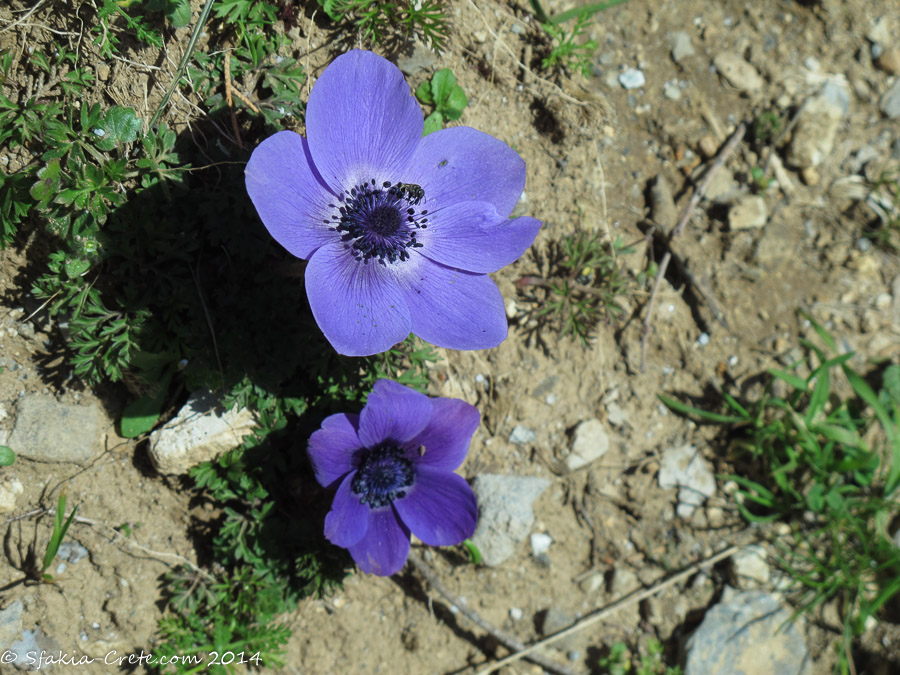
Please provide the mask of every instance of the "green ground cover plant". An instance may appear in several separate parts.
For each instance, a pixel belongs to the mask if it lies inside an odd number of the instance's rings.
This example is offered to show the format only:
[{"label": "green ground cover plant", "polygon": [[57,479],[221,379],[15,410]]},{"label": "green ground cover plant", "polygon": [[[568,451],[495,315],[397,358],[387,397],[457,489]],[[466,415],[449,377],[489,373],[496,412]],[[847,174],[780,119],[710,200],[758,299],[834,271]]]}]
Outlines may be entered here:
[{"label": "green ground cover plant", "polygon": [[781,566],[793,580],[797,594],[796,616],[834,600],[844,623],[838,644],[840,672],[852,672],[854,638],[864,632],[867,622],[887,611],[900,592],[900,549],[892,539],[900,509],[897,497],[900,484],[900,365],[877,365],[873,372],[864,376],[848,365],[855,353],[842,351],[833,336],[809,317],[804,315],[818,340],[801,340],[807,356],[786,369],[769,368],[769,383],[759,398],[743,402],[723,392],[724,412],[704,410],[663,395],[660,399],[674,410],[705,422],[727,425],[730,454],[737,472],[725,477],[738,483],[736,506],[749,523],[781,521],[792,525],[792,538],[778,542]]},{"label": "green ground cover plant", "polygon": [[[123,382],[134,398],[120,424],[123,435],[139,438],[156,425],[163,410],[179,405],[186,393],[203,387],[223,393],[225,405],[245,406],[255,412],[260,425],[241,447],[191,472],[197,498],[213,503],[219,515],[204,531],[213,564],[207,569],[177,568],[166,581],[169,610],[160,624],[156,656],[233,651],[258,656],[249,666],[275,665],[290,633],[278,618],[305,595],[326,593],[338,586],[353,565],[345,552],[325,542],[321,532],[323,494],[296,445],[331,411],[361,406],[375,381],[383,376],[420,389],[427,385],[426,363],[435,358],[430,347],[412,339],[385,353],[363,359],[340,358],[323,339],[307,309],[302,285],[294,281],[297,263],[253,223],[257,217],[245,195],[243,169],[251,146],[304,115],[306,74],[277,25],[288,18],[272,3],[222,0],[207,3],[195,27],[177,85],[203,107],[191,130],[179,132],[159,119],[169,96],[149,121],[130,108],[90,100],[94,76],[82,57],[60,45],[31,54],[14,66],[11,53],[0,54],[0,149],[19,160],[14,171],[0,170],[0,245],[22,244],[29,234],[41,242],[21,280],[57,324],[70,356],[67,368],[88,385]],[[127,40],[160,47],[166,31],[189,23],[189,6],[182,2],[121,3],[104,0],[87,29],[101,58],[118,56]],[[340,26],[356,25],[374,41],[420,33],[439,47],[449,21],[439,4],[342,3]],[[234,82],[254,82],[253,106],[241,107],[239,128],[234,128],[222,84],[227,70]],[[203,50],[193,49],[201,28],[211,33]],[[175,664],[165,671],[191,672],[192,665]],[[285,487],[280,476],[297,475],[297,483]],[[56,527],[58,544],[71,518]],[[227,38],[235,47],[224,52],[219,46]],[[213,671],[228,672],[234,666],[221,663]]]}]

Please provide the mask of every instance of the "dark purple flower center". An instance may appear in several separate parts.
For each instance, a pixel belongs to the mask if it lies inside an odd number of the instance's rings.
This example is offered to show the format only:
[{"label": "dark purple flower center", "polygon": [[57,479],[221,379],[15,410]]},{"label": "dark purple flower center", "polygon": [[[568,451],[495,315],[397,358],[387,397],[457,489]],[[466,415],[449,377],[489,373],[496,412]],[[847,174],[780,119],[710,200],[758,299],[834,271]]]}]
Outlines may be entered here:
[{"label": "dark purple flower center", "polygon": [[412,461],[405,456],[404,450],[387,442],[375,448],[363,451],[362,457],[357,468],[357,472],[351,484],[351,491],[359,497],[361,503],[367,504],[372,508],[381,508],[389,505],[395,500],[406,496],[406,489],[413,484],[415,474]]},{"label": "dark purple flower center", "polygon": [[426,199],[421,186],[411,184],[384,182],[379,186],[374,179],[356,186],[338,196],[340,204],[329,204],[334,210],[330,221],[324,221],[342,235],[341,239],[346,243],[356,259],[364,263],[375,258],[382,264],[404,261],[410,257],[407,249],[423,246],[416,238],[417,230],[427,228],[427,210],[419,210],[418,205]]}]

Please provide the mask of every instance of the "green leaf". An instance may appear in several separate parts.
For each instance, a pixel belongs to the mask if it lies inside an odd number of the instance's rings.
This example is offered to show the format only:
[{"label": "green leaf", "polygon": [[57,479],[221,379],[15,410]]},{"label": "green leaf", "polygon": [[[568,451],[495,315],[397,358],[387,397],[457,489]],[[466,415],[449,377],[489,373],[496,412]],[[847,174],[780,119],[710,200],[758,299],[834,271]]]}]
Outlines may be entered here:
[{"label": "green leaf", "polygon": [[882,390],[891,402],[900,405],[900,365],[893,364],[885,369],[882,382]]},{"label": "green leaf", "polygon": [[435,111],[425,118],[423,132],[423,136],[425,136],[441,129],[443,125],[443,117],[441,113],[437,111]]},{"label": "green leaf", "polygon": [[0,446],[0,466],[11,466],[15,462],[16,456],[13,450],[7,446]]},{"label": "green leaf", "polygon": [[691,406],[682,403],[676,400],[663,395],[657,395],[663,404],[675,411],[684,414],[698,417],[706,421],[718,423],[731,424],[738,423],[746,420],[746,418],[732,415],[724,415],[707,411]]},{"label": "green leaf", "polygon": [[191,9],[189,0],[177,0],[171,8],[166,12],[166,16],[174,28],[182,28],[188,25],[191,19]]},{"label": "green leaf", "polygon": [[432,95],[436,105],[440,108],[442,103],[448,99],[454,86],[457,84],[456,78],[449,68],[439,69],[432,77],[431,84]]},{"label": "green leaf", "polygon": [[459,85],[455,85],[451,90],[445,104],[442,108],[445,118],[449,120],[457,120],[461,115],[468,102],[466,95],[463,90]]},{"label": "green leaf", "polygon": [[774,377],[782,380],[797,390],[804,392],[808,391],[808,384],[806,380],[792,373],[774,368],[769,368],[767,372]]},{"label": "green leaf", "polygon": [[53,160],[39,170],[37,175],[39,180],[33,184],[30,190],[30,195],[37,201],[36,208],[45,209],[53,199],[59,191],[61,170],[59,160]]},{"label": "green leaf", "polygon": [[430,82],[426,81],[421,83],[415,90],[415,96],[422,104],[429,105],[434,105],[434,99],[432,95]]},{"label": "green leaf", "polygon": [[103,134],[96,143],[97,148],[106,151],[111,150],[120,144],[133,142],[137,139],[141,129],[141,120],[137,118],[133,109],[119,106],[112,106],[107,112],[98,129],[102,129]]},{"label": "green leaf", "polygon": [[77,258],[75,259],[70,259],[66,260],[64,268],[67,276],[71,281],[82,276],[90,267],[90,262],[83,259]]}]

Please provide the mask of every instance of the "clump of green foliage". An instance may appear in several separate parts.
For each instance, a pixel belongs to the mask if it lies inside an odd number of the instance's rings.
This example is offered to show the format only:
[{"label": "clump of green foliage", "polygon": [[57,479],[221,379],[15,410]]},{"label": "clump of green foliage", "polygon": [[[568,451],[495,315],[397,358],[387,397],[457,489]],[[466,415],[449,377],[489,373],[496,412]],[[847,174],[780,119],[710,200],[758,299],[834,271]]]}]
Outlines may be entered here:
[{"label": "clump of green foliage", "polygon": [[436,71],[431,79],[422,83],[415,89],[415,94],[420,103],[434,107],[434,111],[425,118],[423,135],[427,135],[442,128],[445,122],[452,121],[459,119],[468,103],[466,95],[461,86],[457,84],[456,77],[449,68]]},{"label": "clump of green foliage", "polygon": [[[257,415],[258,429],[241,447],[192,471],[197,499],[211,503],[217,516],[206,532],[211,563],[205,570],[179,568],[167,580],[169,610],[160,625],[155,655],[193,655],[227,651],[258,657],[250,666],[274,666],[290,633],[278,618],[304,596],[326,594],[339,585],[352,565],[346,553],[325,541],[320,527],[330,500],[314,479],[305,457],[305,440],[327,414],[360,408],[376,379],[384,376],[423,390],[428,381],[425,364],[434,358],[431,348],[411,339],[386,353],[364,359],[341,358],[326,342],[309,311],[302,283],[303,264],[274,243],[260,223],[245,192],[243,171],[251,146],[304,114],[302,90],[306,75],[288,41],[275,27],[284,14],[270,3],[223,0],[205,5],[201,20],[214,9],[207,52],[193,52],[178,85],[205,110],[181,133],[163,123],[150,125],[131,108],[94,102],[93,75],[74,54],[61,47],[27,56],[15,66],[9,52],[0,54],[0,153],[11,158],[9,170],[0,167],[0,245],[22,244],[34,234],[23,289],[29,289],[55,323],[70,357],[65,369],[87,383],[124,382],[134,398],[120,424],[123,434],[138,438],[156,425],[163,410],[177,408],[187,392],[206,388],[220,393],[226,406],[245,406]],[[101,53],[117,53],[122,40],[162,31],[180,4],[145,2],[140,16],[135,3],[104,3],[93,27]],[[231,108],[224,97],[225,70],[249,104],[236,97]],[[191,672],[194,663],[168,665],[176,672]],[[228,53],[218,48],[226,35],[234,46]],[[190,46],[204,25],[197,21]]]},{"label": "clump of green foliage", "polygon": [[610,646],[608,655],[600,658],[597,665],[610,675],[626,675],[630,673],[637,675],[682,675],[683,671],[680,666],[668,666],[664,660],[664,648],[661,642],[655,638],[649,638],[646,642],[645,648],[641,650],[638,655],[633,655],[624,642],[616,642]]},{"label": "clump of green foliage", "polygon": [[518,280],[517,285],[521,289],[532,288],[536,291],[524,297],[527,318],[535,320],[537,329],[551,324],[561,335],[575,334],[585,345],[591,332],[601,320],[614,321],[621,317],[624,311],[618,299],[631,295],[636,283],[626,272],[617,257],[635,252],[633,248],[625,244],[620,237],[606,244],[600,234],[580,232],[565,238],[560,242],[552,242],[540,263],[546,271],[541,277],[527,276]]},{"label": "clump of green foliage", "polygon": [[[740,402],[726,393],[724,413],[702,410],[661,395],[661,400],[673,409],[703,421],[729,425],[731,446],[747,472],[728,476],[740,486],[736,506],[748,521],[756,523],[780,520],[793,524],[793,542],[781,545],[782,564],[800,591],[800,602],[794,616],[835,599],[844,621],[839,667],[846,672],[852,659],[852,639],[864,632],[867,619],[877,615],[900,591],[900,550],[892,540],[890,529],[900,509],[896,496],[900,485],[900,365],[890,365],[872,378],[864,377],[848,365],[854,353],[840,353],[833,337],[818,324],[807,318],[823,346],[802,339],[809,356],[787,370],[769,369],[770,381],[759,400]],[[840,375],[849,391],[843,392],[835,385]],[[877,391],[869,381],[878,381]]]},{"label": "clump of green foliage", "polygon": [[353,25],[365,41],[378,45],[383,45],[399,39],[407,40],[418,37],[439,52],[445,48],[449,33],[449,16],[441,0],[407,0],[386,2],[377,0],[317,0],[329,18],[336,22],[348,22]]},{"label": "clump of green foliage", "polygon": [[[599,45],[595,40],[584,40],[591,20],[598,13],[625,2],[627,0],[608,0],[604,2],[584,5],[551,17],[546,12],[538,0],[531,0],[532,7],[538,20],[550,39],[551,44],[548,54],[542,59],[541,68],[554,70],[558,69],[576,71],[586,78],[592,75],[592,65],[591,60]],[[575,18],[575,22],[570,30],[562,25]]]}]

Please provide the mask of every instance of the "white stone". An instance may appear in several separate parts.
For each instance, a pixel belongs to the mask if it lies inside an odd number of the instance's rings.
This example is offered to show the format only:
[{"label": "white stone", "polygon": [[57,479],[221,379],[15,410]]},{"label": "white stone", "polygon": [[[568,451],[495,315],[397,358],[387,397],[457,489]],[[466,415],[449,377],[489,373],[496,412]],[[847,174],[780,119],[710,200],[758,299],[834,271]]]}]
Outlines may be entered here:
[{"label": "white stone", "polygon": [[569,471],[573,471],[587,465],[603,456],[610,449],[610,441],[602,423],[599,419],[593,418],[582,422],[575,429],[571,452],[566,459],[566,465]]},{"label": "white stone", "polygon": [[758,92],[766,83],[753,66],[738,55],[732,52],[722,52],[715,57],[713,63],[720,74],[733,86],[742,92],[750,94]]},{"label": "white stone", "polygon": [[18,496],[24,492],[23,484],[16,478],[8,475],[0,476],[0,514],[14,512]]},{"label": "white stone", "polygon": [[623,72],[618,76],[618,80],[622,87],[626,89],[637,89],[644,86],[647,83],[643,72],[637,69],[631,68]]},{"label": "white stone", "polygon": [[508,440],[511,443],[518,445],[525,445],[533,442],[536,438],[536,433],[523,425],[516,425],[513,429]]},{"label": "white stone", "polygon": [[833,148],[836,135],[842,121],[849,109],[849,88],[843,77],[830,79],[817,94],[804,101],[795,119],[795,124],[786,156],[787,163],[795,168],[806,169],[821,165],[830,154]]},{"label": "white stone", "polygon": [[530,541],[532,550],[532,554],[536,557],[547,552],[553,540],[549,535],[542,533],[533,533],[530,537]]},{"label": "white stone", "polygon": [[671,47],[671,57],[676,63],[680,63],[684,59],[695,54],[695,50],[690,37],[688,33],[684,31],[677,31],[669,35]]},{"label": "white stone", "polygon": [[761,584],[767,584],[770,578],[770,570],[766,560],[766,551],[764,547],[757,544],[744,547],[732,556],[732,563],[735,574],[739,579],[748,579]]},{"label": "white stone", "polygon": [[517,607],[512,607],[509,611],[510,618],[514,621],[518,621],[522,619],[524,615],[523,610]]},{"label": "white stone", "polygon": [[255,426],[255,419],[249,410],[235,408],[223,412],[219,399],[208,390],[194,393],[175,418],[150,435],[150,457],[156,469],[162,474],[183,474],[197,464],[210,460],[227,451],[239,446],[245,436],[252,432]]},{"label": "white stone", "polygon": [[745,195],[734,203],[729,210],[728,217],[730,231],[750,229],[755,229],[764,226],[768,218],[768,210],[764,197],[757,195]]},{"label": "white stone", "polygon": [[678,498],[679,504],[676,511],[680,518],[690,518],[696,508],[715,493],[716,486],[711,464],[701,456],[694,446],[689,444],[664,451],[661,459],[658,477],[659,486],[664,489],[679,487]]}]

